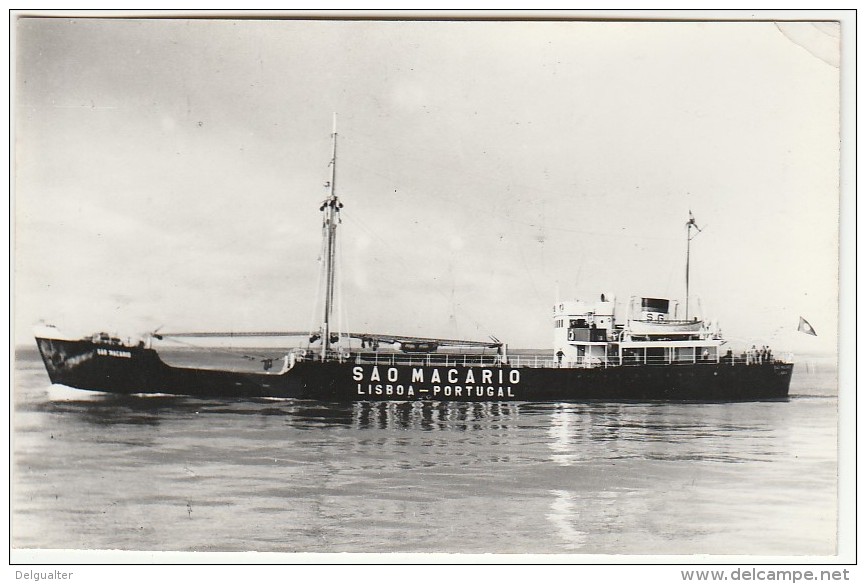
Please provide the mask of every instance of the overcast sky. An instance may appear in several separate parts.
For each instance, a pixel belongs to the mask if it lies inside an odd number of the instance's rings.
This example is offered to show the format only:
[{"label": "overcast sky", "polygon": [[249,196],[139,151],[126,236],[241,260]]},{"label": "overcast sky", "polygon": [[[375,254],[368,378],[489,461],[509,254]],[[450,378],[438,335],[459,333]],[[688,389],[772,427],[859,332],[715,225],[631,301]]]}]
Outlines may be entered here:
[{"label": "overcast sky", "polygon": [[[164,325],[165,330],[307,330],[315,320],[322,200],[326,195],[332,112],[338,112],[339,149],[337,191],[345,205],[340,237],[342,297],[349,330],[483,339],[492,334],[516,347],[549,347],[552,336],[551,307],[555,300],[614,295],[623,306],[631,295],[684,298],[685,223],[690,209],[703,230],[692,245],[692,308],[718,321],[735,346],[768,342],[783,350],[833,350],[836,344],[839,195],[839,28],[832,23],[413,22],[22,19],[15,30],[15,340],[29,343],[31,326],[41,319],[78,334],[105,329],[129,336]],[[818,338],[795,333],[801,314],[817,329]]]}]

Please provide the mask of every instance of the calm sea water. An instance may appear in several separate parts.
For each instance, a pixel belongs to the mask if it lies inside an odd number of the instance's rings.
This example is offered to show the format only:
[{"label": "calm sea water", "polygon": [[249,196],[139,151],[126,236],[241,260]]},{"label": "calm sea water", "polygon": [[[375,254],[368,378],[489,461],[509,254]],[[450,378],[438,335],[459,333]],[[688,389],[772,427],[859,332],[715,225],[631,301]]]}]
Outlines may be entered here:
[{"label": "calm sea water", "polygon": [[51,386],[35,350],[19,350],[16,358],[13,413],[12,544],[13,548],[305,552],[382,552],[831,555],[836,551],[837,423],[836,372],[832,363],[811,362],[795,368],[790,400],[782,402],[718,404],[633,404],[629,403],[517,404],[382,403],[341,406],[297,401],[217,401],[170,397],[119,397]]}]

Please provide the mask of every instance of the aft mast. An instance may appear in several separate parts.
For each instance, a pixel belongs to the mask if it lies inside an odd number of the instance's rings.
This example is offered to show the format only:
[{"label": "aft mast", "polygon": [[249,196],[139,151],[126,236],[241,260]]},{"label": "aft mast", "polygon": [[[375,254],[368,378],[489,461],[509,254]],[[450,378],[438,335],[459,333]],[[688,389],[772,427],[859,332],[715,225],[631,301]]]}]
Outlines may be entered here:
[{"label": "aft mast", "polygon": [[331,342],[330,322],[333,309],[335,270],[336,240],[336,230],[340,221],[339,214],[342,204],[337,197],[335,188],[336,180],[337,134],[335,113],[333,117],[332,146],[332,157],[330,163],[329,195],[322,204],[319,210],[323,212],[323,237],[325,241],[325,287],[324,310],[321,332],[322,343],[321,348],[321,360],[326,361]]},{"label": "aft mast", "polygon": [[[685,320],[688,320],[689,316],[689,278],[690,256],[690,241],[702,231],[697,225],[691,211],[689,211],[689,220],[686,225],[687,227],[687,248],[686,261],[685,282],[686,286],[685,307]],[[694,228],[697,232],[693,237],[692,235],[691,228]]]}]

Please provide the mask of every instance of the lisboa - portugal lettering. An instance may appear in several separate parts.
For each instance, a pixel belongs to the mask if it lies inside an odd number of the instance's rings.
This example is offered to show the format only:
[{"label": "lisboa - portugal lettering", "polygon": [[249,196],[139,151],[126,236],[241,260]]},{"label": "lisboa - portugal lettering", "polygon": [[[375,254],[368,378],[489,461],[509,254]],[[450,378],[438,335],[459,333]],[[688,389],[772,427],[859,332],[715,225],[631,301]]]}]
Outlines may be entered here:
[{"label": "lisboa - portugal lettering", "polygon": [[475,398],[488,397],[515,398],[514,387],[520,385],[520,371],[516,369],[461,369],[451,368],[445,369],[421,367],[405,368],[375,366],[366,368],[361,366],[357,366],[352,369],[352,376],[357,385],[357,395],[368,396],[422,397],[437,398]]}]

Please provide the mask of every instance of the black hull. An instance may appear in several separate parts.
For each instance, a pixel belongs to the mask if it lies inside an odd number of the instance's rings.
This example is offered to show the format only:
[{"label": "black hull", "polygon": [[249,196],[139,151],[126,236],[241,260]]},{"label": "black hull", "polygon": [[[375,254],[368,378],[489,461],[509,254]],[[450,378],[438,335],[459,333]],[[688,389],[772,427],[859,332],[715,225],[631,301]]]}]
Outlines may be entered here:
[{"label": "black hull", "polygon": [[639,365],[599,368],[551,368],[461,365],[429,366],[300,361],[285,373],[251,373],[172,367],[163,362],[154,350],[142,347],[109,346],[90,342],[37,338],[37,343],[51,382],[75,388],[121,394],[163,394],[244,399],[264,397],[310,399],[335,402],[424,400],[477,402],[482,401],[675,401],[751,401],[787,398],[793,365],[779,362],[758,365],[702,363],[669,365]]}]

